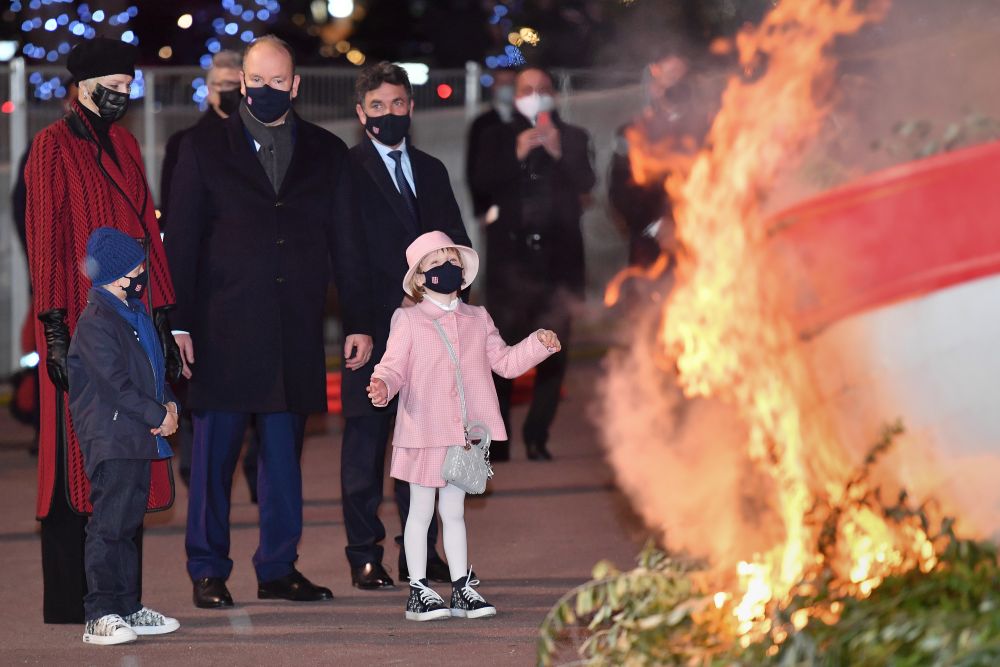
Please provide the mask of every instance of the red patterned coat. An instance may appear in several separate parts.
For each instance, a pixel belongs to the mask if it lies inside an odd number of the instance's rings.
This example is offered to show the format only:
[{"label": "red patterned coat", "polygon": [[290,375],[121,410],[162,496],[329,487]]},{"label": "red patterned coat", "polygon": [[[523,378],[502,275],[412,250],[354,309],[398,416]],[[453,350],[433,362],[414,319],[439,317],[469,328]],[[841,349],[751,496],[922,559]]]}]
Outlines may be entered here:
[{"label": "red patterned coat", "polygon": [[[145,234],[137,212],[150,236],[150,297],[153,308],[174,303],[174,293],[158,228],[152,195],[148,188],[138,142],[128,131],[115,124],[110,128],[110,139],[119,163],[102,151],[99,164],[94,130],[77,102],[68,116],[43,129],[33,141],[26,170],[27,190],[26,227],[30,274],[36,314],[55,309],[66,309],[66,320],[71,332],[84,308],[90,283],[82,271],[88,237],[96,227],[113,226],[140,240]],[[45,372],[40,373],[41,420],[39,442],[39,488],[36,513],[39,519],[48,515],[56,488],[57,429],[60,421],[66,425],[67,459],[67,499],[77,513],[90,513],[90,491],[77,438],[72,426],[67,400],[63,400],[63,419],[57,420],[57,391]],[[167,509],[173,502],[173,484],[168,460],[153,462],[148,510]],[[38,352],[44,364],[46,353],[42,324],[36,321]]]}]

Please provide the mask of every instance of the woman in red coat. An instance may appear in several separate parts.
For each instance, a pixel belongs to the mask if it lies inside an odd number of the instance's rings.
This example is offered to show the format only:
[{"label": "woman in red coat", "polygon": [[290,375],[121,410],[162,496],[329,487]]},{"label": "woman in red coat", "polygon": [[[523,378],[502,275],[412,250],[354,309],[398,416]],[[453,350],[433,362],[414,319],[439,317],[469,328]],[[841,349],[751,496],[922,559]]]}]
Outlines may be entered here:
[{"label": "woman in red coat", "polygon": [[[175,299],[138,143],[128,131],[115,124],[127,110],[137,48],[119,41],[100,38],[77,45],[68,58],[68,68],[79,86],[79,96],[67,116],[41,131],[34,139],[26,170],[27,190],[26,233],[39,349],[48,379],[42,376],[37,517],[41,520],[44,591],[43,615],[46,623],[83,623],[83,545],[90,490],[66,401],[67,380],[66,359],[71,335],[87,300],[88,280],[81,269],[88,237],[99,226],[116,227],[140,241],[146,249],[150,278],[149,297],[168,361],[168,377],[179,372],[179,362],[166,319],[166,310]],[[153,464],[149,510],[165,510],[173,501],[172,477],[166,461]]]}]

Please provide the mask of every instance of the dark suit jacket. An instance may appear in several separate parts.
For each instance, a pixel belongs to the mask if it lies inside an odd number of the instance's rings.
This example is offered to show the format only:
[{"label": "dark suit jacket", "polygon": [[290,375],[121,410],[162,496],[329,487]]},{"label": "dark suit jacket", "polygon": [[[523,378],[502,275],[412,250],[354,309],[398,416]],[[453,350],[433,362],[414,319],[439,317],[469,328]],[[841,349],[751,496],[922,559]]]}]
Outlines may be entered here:
[{"label": "dark suit jacket", "polygon": [[213,126],[197,127],[185,137],[170,195],[171,223],[164,240],[177,294],[177,307],[171,314],[173,328],[191,332],[196,360],[188,400],[190,408],[250,412],[321,412],[326,410],[326,392],[323,317],[332,260],[339,293],[345,333],[372,333],[369,290],[371,285],[363,235],[353,215],[346,145],[330,132],[296,117],[296,140],[291,163],[278,194],[268,180],[238,113],[223,121],[222,132]]},{"label": "dark suit jacket", "polygon": [[[130,324],[119,314],[95,297],[91,297],[76,325],[67,360],[70,384],[69,405],[88,477],[92,477],[99,463],[107,459],[158,459],[157,441],[149,430],[161,425],[166,415],[164,403],[177,402],[167,383],[161,388],[155,387],[153,369]],[[158,389],[162,389],[163,403],[157,400]]]},{"label": "dark suit jacket", "polygon": [[[582,129],[564,122],[554,112],[551,121],[560,129],[562,156],[556,161],[541,147],[535,148],[522,163],[516,156],[516,137],[531,126],[530,122],[517,112],[511,123],[494,126],[486,131],[480,156],[473,169],[473,186],[488,193],[499,208],[499,219],[487,227],[487,292],[488,304],[495,319],[500,308],[518,308],[518,292],[527,279],[546,289],[563,288],[582,296],[584,285],[584,250],[580,221],[582,214],[582,198],[595,184],[589,135]],[[528,251],[528,238],[536,235],[538,250]]]},{"label": "dark suit jacket", "polygon": [[216,127],[221,132],[223,119],[210,107],[199,119],[195,125],[178,131],[171,135],[166,143],[164,157],[161,168],[161,175],[159,195],[161,216],[160,221],[161,230],[165,228],[169,220],[169,196],[174,174],[179,158],[181,145],[185,136],[193,129],[207,125]]},{"label": "dark suit jacket", "polygon": [[[372,271],[372,292],[374,315],[374,348],[371,361],[364,367],[354,371],[344,370],[342,376],[342,401],[345,416],[359,416],[379,413],[371,405],[365,390],[374,367],[384,353],[392,316],[404,298],[402,280],[407,270],[405,250],[415,238],[405,224],[407,209],[384,162],[368,137],[350,149],[350,162],[353,178],[358,225],[364,230],[366,255]],[[417,200],[423,232],[437,230],[446,232],[456,244],[471,245],[452,189],[448,172],[440,160],[412,146],[408,138],[407,149],[412,167]]]}]

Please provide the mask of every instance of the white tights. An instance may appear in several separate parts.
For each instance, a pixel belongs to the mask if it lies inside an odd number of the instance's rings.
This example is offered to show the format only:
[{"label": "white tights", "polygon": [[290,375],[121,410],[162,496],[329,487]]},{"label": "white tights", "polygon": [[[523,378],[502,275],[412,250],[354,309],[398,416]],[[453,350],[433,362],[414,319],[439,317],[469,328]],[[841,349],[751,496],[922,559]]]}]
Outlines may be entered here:
[{"label": "white tights", "polygon": [[454,581],[466,575],[468,568],[466,529],[464,518],[464,502],[465,492],[450,483],[439,489],[410,483],[410,507],[404,530],[404,546],[408,569],[411,580],[426,579],[427,547],[427,533],[434,514],[435,491],[439,491],[438,510],[443,526],[443,539],[445,555],[448,562],[451,579]]}]

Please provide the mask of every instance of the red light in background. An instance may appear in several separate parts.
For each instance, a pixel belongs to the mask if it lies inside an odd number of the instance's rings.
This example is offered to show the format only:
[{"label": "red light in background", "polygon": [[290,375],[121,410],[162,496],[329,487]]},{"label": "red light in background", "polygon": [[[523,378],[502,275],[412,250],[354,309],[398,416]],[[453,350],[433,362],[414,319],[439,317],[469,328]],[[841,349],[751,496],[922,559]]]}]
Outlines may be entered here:
[{"label": "red light in background", "polygon": [[449,85],[443,83],[438,85],[436,90],[438,95],[441,99],[446,99],[450,98],[453,92],[453,88]]},{"label": "red light in background", "polygon": [[13,113],[15,109],[15,105],[12,101],[8,100],[3,103],[0,107],[0,111],[2,111],[2,113],[9,114]]}]

